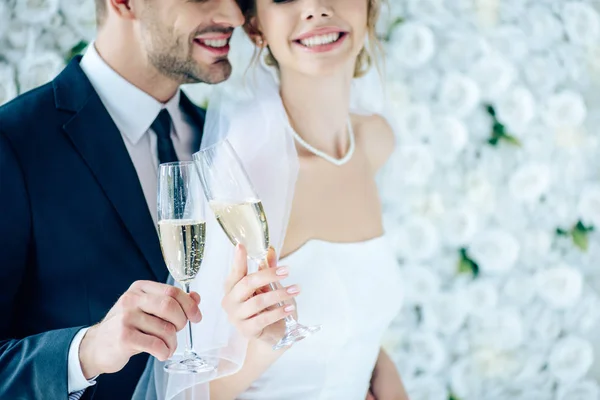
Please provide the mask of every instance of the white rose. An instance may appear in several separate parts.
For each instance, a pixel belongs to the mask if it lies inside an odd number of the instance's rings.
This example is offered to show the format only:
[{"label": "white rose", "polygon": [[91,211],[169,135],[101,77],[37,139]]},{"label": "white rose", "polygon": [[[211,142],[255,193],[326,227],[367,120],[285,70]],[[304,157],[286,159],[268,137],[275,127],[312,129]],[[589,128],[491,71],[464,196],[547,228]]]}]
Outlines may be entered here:
[{"label": "white rose", "polygon": [[530,56],[527,62],[522,66],[524,78],[538,96],[545,98],[555,91],[557,87],[563,80],[566,74],[554,53]]},{"label": "white rose", "polygon": [[515,79],[516,75],[516,71],[513,65],[508,62],[502,57],[493,53],[492,55],[484,57],[477,61],[471,68],[469,74],[476,83],[480,89],[484,100],[489,101],[495,100],[502,96],[509,88]]},{"label": "white rose", "polygon": [[414,366],[417,370],[421,371],[427,375],[431,375],[436,374],[442,371],[446,365],[447,359],[447,354],[443,344],[434,332],[413,332],[407,339],[404,345],[408,354],[411,358]]},{"label": "white rose", "polygon": [[520,64],[528,53],[529,52],[528,45],[528,39],[525,33],[520,29],[507,24],[495,30],[492,34],[490,39],[495,48],[498,53],[503,55],[513,62]]},{"label": "white rose", "polygon": [[479,374],[484,380],[493,381],[510,379],[515,376],[522,367],[522,363],[517,354],[510,352],[502,352],[494,350],[486,349],[477,351],[471,356],[474,364],[477,368]]},{"label": "white rose", "polygon": [[450,72],[446,76],[443,82],[438,95],[438,101],[442,110],[452,115],[455,115],[459,118],[463,118],[469,115],[479,103],[480,99],[480,90],[475,81],[465,75],[454,72]]},{"label": "white rose", "polygon": [[410,107],[410,95],[408,87],[402,82],[397,80],[393,80],[386,83],[386,90],[391,106],[394,110],[398,110],[402,111]]},{"label": "white rose", "polygon": [[496,204],[496,192],[494,187],[486,176],[486,175],[476,171],[468,172],[465,182],[465,196],[474,208],[483,213],[491,213],[494,211]]},{"label": "white rose", "polygon": [[580,338],[573,336],[568,336],[559,340],[554,346],[549,356],[548,365],[549,370],[561,383],[568,384],[576,382],[584,377],[589,370],[593,362],[593,347],[589,342]]},{"label": "white rose", "polygon": [[549,253],[552,245],[553,235],[548,231],[541,229],[535,229],[523,231],[520,237],[521,249],[520,256],[521,260],[529,266],[538,267],[541,259]]},{"label": "white rose", "polygon": [[70,26],[66,25],[62,25],[52,30],[52,36],[60,51],[66,53],[68,52],[79,43],[81,39],[80,35],[75,32]]},{"label": "white rose", "polygon": [[470,318],[469,328],[473,345],[479,347],[493,349],[501,351],[506,350],[514,350],[520,346],[524,341],[525,337],[525,329],[523,325],[523,321],[518,311],[512,308],[504,308],[500,309],[488,309],[488,312],[482,312]]},{"label": "white rose", "polygon": [[439,68],[443,71],[465,71],[479,59],[484,56],[489,52],[489,45],[485,39],[479,35],[474,35],[463,32],[448,34],[447,42],[439,51],[436,58]]},{"label": "white rose", "polygon": [[462,247],[468,244],[472,239],[476,233],[478,228],[478,216],[470,207],[461,207],[463,208],[453,209],[444,214],[441,226],[442,235],[446,242],[452,246],[458,246]]},{"label": "white rose", "polygon": [[491,229],[481,233],[475,237],[469,248],[469,253],[478,264],[484,274],[505,273],[509,271],[513,268],[517,261],[520,249],[519,244],[512,234],[499,229]]},{"label": "white rose", "polygon": [[411,146],[403,147],[401,146],[393,158],[393,167],[395,175],[399,177],[401,182],[406,185],[423,186],[428,182],[435,169],[435,162],[429,150],[424,146]]},{"label": "white rose", "polygon": [[444,0],[407,0],[407,9],[409,14],[415,19],[426,23],[433,26],[442,26],[448,22],[450,16],[447,11],[444,5]]},{"label": "white rose", "polygon": [[498,23],[500,18],[500,0],[475,0],[475,11],[479,25],[483,29],[487,28],[491,28],[496,27]]},{"label": "white rose", "polygon": [[538,296],[550,306],[556,309],[563,309],[573,307],[581,297],[583,286],[583,277],[579,270],[566,265],[561,265],[556,267],[540,271],[535,275],[536,285],[536,289]]},{"label": "white rose", "polygon": [[524,318],[529,322],[530,338],[534,338],[536,345],[540,348],[547,348],[558,339],[563,330],[562,321],[559,314],[555,311],[542,306],[535,302],[534,304],[527,307],[524,311]]},{"label": "white rose", "polygon": [[578,127],[584,123],[587,113],[587,109],[583,97],[579,93],[567,90],[565,90],[550,97],[543,108],[542,112],[542,116],[546,124],[552,128],[574,128]]},{"label": "white rose", "polygon": [[536,293],[535,289],[533,276],[518,272],[514,272],[507,280],[502,289],[502,295],[512,304],[519,306],[525,306],[532,301]]},{"label": "white rose", "polygon": [[64,66],[64,61],[58,54],[50,52],[46,52],[44,53],[37,53],[33,56],[24,58],[20,64],[18,70],[18,79],[21,93],[25,92],[42,85],[54,79]]},{"label": "white rose", "polygon": [[557,400],[598,400],[600,397],[600,388],[597,382],[589,380],[578,382],[573,384],[559,387],[557,394]]},{"label": "white rose", "polygon": [[560,21],[551,10],[544,6],[540,5],[533,5],[526,10],[523,20],[523,29],[528,38],[528,43],[531,48],[535,50],[542,50],[551,46],[562,39],[563,35],[562,25]]},{"label": "white rose", "polygon": [[24,23],[30,25],[44,24],[48,23],[57,12],[59,4],[59,0],[16,0],[14,11],[15,17]]},{"label": "white rose", "polygon": [[523,361],[520,369],[514,377],[514,383],[520,386],[523,384],[530,385],[541,373],[544,369],[547,363],[547,357],[545,353],[532,351],[529,349],[522,349]]},{"label": "white rose", "polygon": [[427,190],[414,195],[407,195],[405,198],[406,202],[410,202],[412,213],[417,216],[423,217],[432,221],[437,221],[440,217],[444,215],[445,211],[444,198],[438,193]]},{"label": "white rose", "polygon": [[11,100],[17,96],[17,88],[16,86],[14,69],[9,65],[0,62],[0,106],[6,103]]},{"label": "white rose", "polygon": [[[22,22],[18,20],[12,20],[9,28],[6,32],[6,38],[8,42],[13,48],[18,49],[25,49],[28,43],[29,33],[31,27],[29,27]],[[22,58],[22,54],[20,54],[20,58]]]},{"label": "white rose", "polygon": [[463,296],[459,291],[452,293],[442,293],[431,299],[428,303],[423,306],[423,326],[430,330],[436,331],[445,335],[452,335],[459,331],[463,326],[466,320],[469,308]]},{"label": "white rose", "polygon": [[411,400],[447,400],[449,396],[448,390],[443,380],[430,377],[423,377],[421,376],[406,382],[405,382],[407,391],[410,395]]},{"label": "white rose", "polygon": [[208,103],[211,95],[215,89],[215,85],[210,85],[202,83],[194,84],[185,85],[182,87],[185,93],[190,99],[194,103],[198,105],[203,105]]},{"label": "white rose", "polygon": [[422,304],[428,301],[439,293],[441,285],[441,282],[439,276],[433,272],[431,268],[423,265],[408,265],[401,269],[405,300],[409,303]]},{"label": "white rose", "polygon": [[6,3],[2,2],[1,4],[0,2],[0,41],[4,36],[4,35],[8,29],[11,15],[10,9]]},{"label": "white rose", "polygon": [[477,280],[467,286],[464,290],[466,302],[470,307],[469,311],[474,315],[479,316],[483,316],[493,311],[493,310],[498,304],[498,291],[494,283],[488,280]]},{"label": "white rose", "polygon": [[600,185],[589,185],[583,189],[579,199],[578,209],[578,215],[585,224],[595,226],[600,228]]},{"label": "white rose", "polygon": [[398,256],[404,259],[418,261],[431,259],[439,250],[439,242],[438,233],[434,225],[427,219],[420,217],[410,217],[401,224],[395,234],[395,242]]},{"label": "white rose", "polygon": [[503,98],[498,102],[496,111],[499,120],[503,122],[509,129],[521,129],[526,127],[533,120],[536,111],[535,106],[535,99],[529,90],[524,87],[520,86],[509,90]]},{"label": "white rose", "polygon": [[543,164],[532,163],[521,166],[511,177],[509,183],[509,189],[513,198],[520,202],[535,203],[547,192],[551,182],[551,170],[549,166]]},{"label": "white rose", "polygon": [[448,165],[454,164],[461,151],[465,148],[468,142],[468,133],[466,127],[459,119],[452,117],[439,117],[434,119],[433,124],[434,131],[430,136],[429,145],[436,160],[443,164]]},{"label": "white rose", "polygon": [[450,386],[453,393],[460,399],[481,399],[484,382],[482,381],[479,367],[470,356],[460,359],[451,366],[450,373]]},{"label": "white rose", "polygon": [[413,104],[405,108],[397,108],[399,133],[403,140],[403,145],[410,144],[416,144],[421,142],[429,136],[433,130],[431,121],[432,119],[432,115],[428,106],[423,104]]},{"label": "white rose", "polygon": [[60,0],[61,10],[70,26],[86,41],[90,41],[96,36],[96,14],[94,1],[68,0]]},{"label": "white rose", "polygon": [[404,23],[393,34],[391,40],[391,45],[394,51],[391,56],[396,64],[403,65],[409,68],[418,68],[423,66],[431,60],[435,53],[436,46],[434,34],[427,26],[417,23]]},{"label": "white rose", "polygon": [[565,329],[586,335],[594,331],[600,321],[600,299],[594,294],[588,293],[573,307],[568,312],[563,314],[563,323],[561,324]]},{"label": "white rose", "polygon": [[561,16],[564,22],[565,29],[571,42],[584,46],[590,46],[596,44],[600,38],[600,18],[597,12],[591,5],[581,2],[569,1],[564,6]]}]

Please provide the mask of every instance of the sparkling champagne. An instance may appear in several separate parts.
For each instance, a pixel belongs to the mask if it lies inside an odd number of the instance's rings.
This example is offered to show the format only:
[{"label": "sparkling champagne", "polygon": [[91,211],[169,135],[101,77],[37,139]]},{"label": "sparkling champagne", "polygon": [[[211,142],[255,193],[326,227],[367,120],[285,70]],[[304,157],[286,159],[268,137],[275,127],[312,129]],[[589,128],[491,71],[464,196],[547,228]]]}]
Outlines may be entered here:
[{"label": "sparkling champagne", "polygon": [[245,246],[249,257],[256,260],[261,260],[266,256],[269,245],[269,233],[267,221],[262,204],[260,200],[251,200],[244,202],[232,202],[212,201],[209,203],[219,223],[233,244],[236,245],[239,243]]},{"label": "sparkling champagne", "polygon": [[161,220],[158,225],[161,246],[164,259],[169,270],[174,279],[182,284],[186,284],[193,280],[199,271],[204,255],[206,228],[205,222],[189,220]]}]

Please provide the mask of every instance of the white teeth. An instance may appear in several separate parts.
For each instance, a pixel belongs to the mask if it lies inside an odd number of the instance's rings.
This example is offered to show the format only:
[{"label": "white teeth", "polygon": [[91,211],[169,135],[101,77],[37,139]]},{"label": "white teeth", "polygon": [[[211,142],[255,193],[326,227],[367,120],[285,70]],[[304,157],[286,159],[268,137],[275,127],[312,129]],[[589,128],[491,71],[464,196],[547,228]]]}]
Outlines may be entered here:
[{"label": "white teeth", "polygon": [[204,40],[200,39],[200,42],[206,45],[207,46],[215,48],[220,48],[225,47],[228,43],[228,39],[210,40]]},{"label": "white teeth", "polygon": [[312,47],[324,45],[336,42],[340,38],[341,34],[339,33],[331,33],[331,34],[316,36],[300,40],[301,44],[307,47]]}]

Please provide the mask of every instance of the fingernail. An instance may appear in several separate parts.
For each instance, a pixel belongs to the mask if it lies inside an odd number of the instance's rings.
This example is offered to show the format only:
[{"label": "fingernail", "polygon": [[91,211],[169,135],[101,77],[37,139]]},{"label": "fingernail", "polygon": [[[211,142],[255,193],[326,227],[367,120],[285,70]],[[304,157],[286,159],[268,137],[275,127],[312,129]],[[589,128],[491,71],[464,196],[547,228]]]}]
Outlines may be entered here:
[{"label": "fingernail", "polygon": [[295,310],[297,308],[293,305],[289,305],[285,307],[284,310],[287,313],[289,313]]},{"label": "fingernail", "polygon": [[281,267],[276,270],[276,275],[280,276],[287,275],[288,273],[288,269],[285,267]]},{"label": "fingernail", "polygon": [[296,286],[291,286],[286,290],[288,294],[295,294],[300,292],[299,288]]}]

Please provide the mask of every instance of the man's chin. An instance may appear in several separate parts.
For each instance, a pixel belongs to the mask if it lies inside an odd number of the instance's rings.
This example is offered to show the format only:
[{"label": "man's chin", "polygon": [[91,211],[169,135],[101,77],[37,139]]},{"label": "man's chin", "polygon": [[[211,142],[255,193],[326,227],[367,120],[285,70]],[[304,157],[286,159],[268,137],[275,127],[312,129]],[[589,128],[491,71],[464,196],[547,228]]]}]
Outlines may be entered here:
[{"label": "man's chin", "polygon": [[197,83],[216,84],[221,83],[227,80],[231,76],[232,72],[232,67],[228,59],[223,59],[215,62],[207,68],[205,66],[202,71],[202,72],[197,75]]}]

